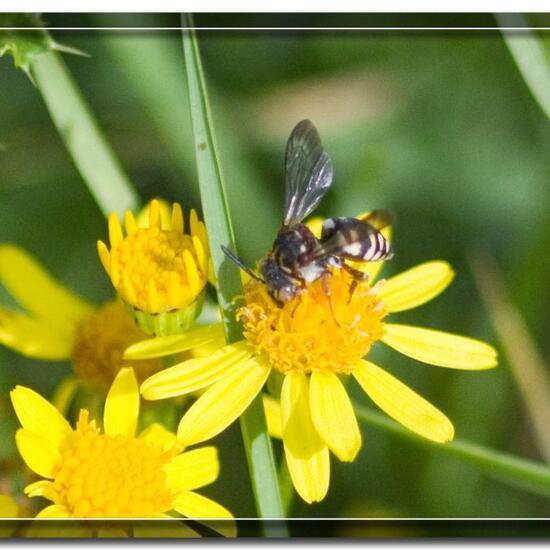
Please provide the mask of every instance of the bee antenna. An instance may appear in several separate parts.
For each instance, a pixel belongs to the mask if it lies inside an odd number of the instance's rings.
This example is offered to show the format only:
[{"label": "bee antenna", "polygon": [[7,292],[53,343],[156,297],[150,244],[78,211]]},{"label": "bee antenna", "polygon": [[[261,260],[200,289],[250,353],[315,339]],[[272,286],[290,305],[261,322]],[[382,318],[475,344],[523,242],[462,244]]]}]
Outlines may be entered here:
[{"label": "bee antenna", "polygon": [[226,247],[224,245],[220,245],[222,250],[228,259],[229,259],[250,276],[255,279],[265,284],[264,279],[260,277],[250,268],[243,263],[242,260]]}]

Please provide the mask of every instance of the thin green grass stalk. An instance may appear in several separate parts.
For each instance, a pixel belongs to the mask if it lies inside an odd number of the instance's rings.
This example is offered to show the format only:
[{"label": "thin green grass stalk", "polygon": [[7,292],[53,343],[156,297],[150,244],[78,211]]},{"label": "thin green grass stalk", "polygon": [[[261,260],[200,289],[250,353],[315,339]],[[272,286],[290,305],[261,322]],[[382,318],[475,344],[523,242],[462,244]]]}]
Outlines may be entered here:
[{"label": "thin green grass stalk", "polygon": [[135,210],[139,203],[139,198],[106,140],[93,115],[60,56],[52,50],[35,57],[30,65],[30,71],[34,81],[42,96],[53,121],[76,166],[101,210],[106,215],[112,211],[120,215],[127,209]]},{"label": "thin green grass stalk", "polygon": [[550,463],[550,397],[550,378],[548,374],[548,367],[539,349],[526,324],[524,315],[512,302],[497,264],[490,256],[478,254],[469,260],[481,295],[492,321],[493,326],[498,337],[514,379],[524,404],[534,442],[545,461]]},{"label": "thin green grass stalk", "polygon": [[477,468],[486,475],[508,485],[539,495],[550,497],[550,469],[542,464],[501,452],[479,445],[456,439],[449,443],[439,444],[420,437],[379,413],[360,405],[353,404],[358,418],[372,426],[405,438],[420,445],[437,451],[443,455],[449,456],[470,464]]},{"label": "thin green grass stalk", "polygon": [[530,92],[535,100],[548,118],[550,119],[550,62],[547,58],[540,40],[532,30],[528,28],[528,23],[522,14],[502,13],[504,14],[495,14],[496,21],[502,27],[517,27],[523,29],[519,31],[509,31],[503,28],[501,31],[507,47]]},{"label": "thin green grass stalk", "polygon": [[[207,95],[196,37],[193,28],[193,21],[191,15],[182,15],[182,27],[188,27],[182,30],[183,46],[188,83],[197,164],[202,203],[209,236],[212,257],[218,283],[218,299],[223,311],[225,330],[228,343],[242,339],[241,329],[235,318],[234,297],[242,292],[239,271],[224,256],[221,245],[235,249],[235,244],[220,165],[217,154]],[[266,518],[280,518],[284,516],[274,459],[265,419],[261,396],[258,396],[241,417],[241,429],[248,462],[249,470],[259,516]],[[265,524],[266,535],[277,536],[284,536],[284,526],[274,527]],[[278,531],[267,532],[274,528]]]}]

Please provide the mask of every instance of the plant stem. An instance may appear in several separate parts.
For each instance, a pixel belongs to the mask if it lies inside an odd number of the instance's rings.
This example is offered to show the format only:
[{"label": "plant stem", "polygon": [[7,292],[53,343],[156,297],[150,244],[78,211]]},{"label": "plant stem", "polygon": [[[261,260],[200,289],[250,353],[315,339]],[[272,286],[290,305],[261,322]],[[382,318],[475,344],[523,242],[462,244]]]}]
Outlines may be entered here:
[{"label": "plant stem", "polygon": [[431,448],[449,456],[452,456],[475,466],[487,475],[509,485],[537,494],[550,497],[550,468],[530,460],[517,457],[476,444],[458,440],[443,444],[436,443],[420,437],[381,414],[360,405],[354,404],[354,408],[359,419],[371,425],[389,432],[406,438],[423,446]]},{"label": "plant stem", "polygon": [[44,100],[53,121],[76,166],[101,210],[106,215],[111,212],[121,215],[128,209],[136,209],[139,203],[139,198],[107,142],[94,117],[60,56],[52,50],[36,56],[29,67],[34,80]]},{"label": "plant stem", "polygon": [[[182,25],[183,46],[188,85],[197,164],[202,203],[210,241],[212,258],[218,282],[217,289],[219,303],[223,311],[224,322],[227,341],[232,342],[242,339],[241,328],[235,318],[233,297],[242,292],[239,271],[226,260],[220,246],[225,245],[235,250],[234,236],[231,224],[220,164],[218,158],[203,72],[191,15],[183,14]],[[240,418],[243,441],[246,452],[253,491],[259,516],[266,518],[280,518],[284,517],[273,454],[265,420],[261,396],[259,395]],[[267,536],[284,536],[285,525],[273,525],[265,524],[264,528]]]}]

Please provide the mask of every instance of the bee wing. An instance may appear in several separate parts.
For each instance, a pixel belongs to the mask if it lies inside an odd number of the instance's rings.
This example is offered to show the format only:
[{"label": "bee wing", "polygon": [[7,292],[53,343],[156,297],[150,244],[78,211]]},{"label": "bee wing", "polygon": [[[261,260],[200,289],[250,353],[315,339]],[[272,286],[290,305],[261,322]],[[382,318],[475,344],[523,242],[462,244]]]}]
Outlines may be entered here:
[{"label": "bee wing", "polygon": [[323,150],[319,135],[313,124],[308,120],[303,120],[295,126],[287,143],[285,157],[285,201],[283,225],[287,226],[299,223],[315,208],[329,188],[333,179],[333,169],[330,157]]},{"label": "bee wing", "polygon": [[[393,254],[389,242],[376,227],[364,219],[348,218],[330,218],[324,221],[322,236],[319,243],[319,247],[315,254],[316,257],[331,255],[346,259],[358,261],[377,261],[383,259],[389,259]],[[378,220],[374,216],[372,220]]]}]

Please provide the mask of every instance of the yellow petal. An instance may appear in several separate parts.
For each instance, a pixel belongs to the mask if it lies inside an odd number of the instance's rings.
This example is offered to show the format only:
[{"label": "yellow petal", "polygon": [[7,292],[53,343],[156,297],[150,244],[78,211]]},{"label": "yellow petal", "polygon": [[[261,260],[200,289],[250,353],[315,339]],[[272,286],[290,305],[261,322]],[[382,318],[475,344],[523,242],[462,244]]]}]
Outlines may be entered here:
[{"label": "yellow petal", "polygon": [[116,213],[111,213],[108,217],[108,222],[109,240],[111,248],[115,248],[124,238],[120,222]]},{"label": "yellow petal", "polygon": [[141,392],[144,398],[149,400],[162,399],[186,394],[211,385],[223,376],[236,365],[246,361],[252,355],[247,343],[243,341],[225,346],[217,352],[209,356],[191,359],[159,372],[145,380],[141,386]]},{"label": "yellow petal", "polygon": [[118,434],[133,437],[135,433],[139,416],[140,397],[137,380],[134,371],[131,367],[125,367],[120,369],[110,388],[105,402],[104,415],[104,430],[106,434],[114,436]]},{"label": "yellow petal", "polygon": [[14,499],[10,495],[0,494],[0,518],[6,519],[9,518],[18,518],[18,506]]},{"label": "yellow petal", "polygon": [[0,245],[0,281],[22,306],[39,317],[61,324],[75,324],[93,312],[94,308],[90,303],[74,294],[54,280],[48,272],[29,254],[22,249],[13,245]]},{"label": "yellow petal", "polygon": [[29,468],[42,477],[53,478],[61,457],[59,450],[50,440],[23,429],[19,429],[16,433],[16,442],[17,448],[21,456]]},{"label": "yellow petal", "polygon": [[437,366],[468,370],[479,370],[491,368],[497,366],[497,354],[495,349],[484,342],[475,339],[444,332],[412,326],[393,324],[385,324],[385,334],[382,339],[383,342],[403,354],[422,362]]},{"label": "yellow petal", "polygon": [[140,433],[139,438],[140,439],[147,442],[150,446],[158,446],[164,451],[172,450],[177,444],[177,439],[176,435],[168,430],[162,425],[159,423],[153,423]]},{"label": "yellow petal", "polygon": [[266,381],[270,371],[269,367],[264,365],[254,358],[250,358],[245,362],[240,364],[209,388],[190,408],[185,414],[179,424],[177,434],[182,443],[186,446],[206,440],[218,434],[238,418],[260,391]]},{"label": "yellow petal", "polygon": [[[70,516],[69,512],[64,506],[55,504],[47,507],[40,511],[36,516],[36,518],[69,518]],[[59,537],[59,530],[57,535]]]},{"label": "yellow petal", "polygon": [[341,461],[350,462],[354,460],[361,446],[361,435],[352,405],[345,389],[337,375],[332,372],[312,372],[310,383],[310,407],[312,419],[318,434],[324,441],[329,448]]},{"label": "yellow petal", "polygon": [[67,360],[71,353],[73,342],[67,331],[63,327],[59,327],[44,320],[36,320],[24,314],[0,308],[0,343],[13,350],[27,357],[50,361]]},{"label": "yellow petal", "polygon": [[267,394],[263,394],[262,396],[268,431],[270,436],[278,439],[282,439],[282,428],[280,404],[277,400]]},{"label": "yellow petal", "polygon": [[448,263],[443,261],[430,261],[419,265],[385,281],[380,290],[379,295],[389,312],[403,311],[417,307],[431,300],[444,291],[454,278],[454,272]]},{"label": "yellow petal", "polygon": [[220,322],[213,325],[203,326],[187,331],[181,335],[161,336],[140,341],[126,349],[124,353],[124,359],[129,360],[138,360],[161,357],[183,352],[215,341],[223,342],[222,347],[224,344],[224,335],[223,326]]},{"label": "yellow petal", "polygon": [[165,465],[164,469],[166,473],[168,486],[173,494],[182,490],[191,490],[205,486],[215,481],[218,477],[220,468],[217,451],[215,447],[208,446],[195,449],[188,451],[176,456]]},{"label": "yellow petal", "polygon": [[153,199],[144,207],[141,210],[138,214],[136,221],[138,228],[148,228],[149,226],[150,209],[153,201],[156,201],[159,210],[160,218],[160,225],[163,230],[169,230],[171,227],[171,223],[172,209],[169,203],[162,199]]},{"label": "yellow petal", "polygon": [[10,397],[17,416],[23,428],[28,432],[48,440],[50,445],[57,449],[61,448],[65,440],[71,436],[72,432],[70,425],[67,421],[53,405],[37,393],[29,388],[21,386],[16,386],[16,388],[10,392]]},{"label": "yellow petal", "polygon": [[172,504],[173,509],[185,517],[195,519],[214,519],[233,518],[233,516],[226,508],[214,501],[197,493],[190,491],[186,491],[179,494],[173,499]]},{"label": "yellow petal", "polygon": [[439,410],[407,386],[384,370],[369,361],[361,361],[354,370],[353,375],[367,394],[384,412],[407,428],[428,439],[442,443],[452,440],[454,436],[454,429],[450,420]]},{"label": "yellow petal", "polygon": [[292,373],[285,376],[281,392],[281,410],[285,456],[294,487],[303,500],[309,503],[322,500],[328,491],[330,472],[329,452],[328,448],[319,436],[311,419],[309,396],[309,384],[306,375],[299,373]]},{"label": "yellow petal", "polygon": [[58,493],[54,486],[54,482],[45,480],[41,480],[27,485],[24,489],[25,495],[31,498],[34,497],[42,497],[52,501],[55,501],[58,497]]},{"label": "yellow petal", "polygon": [[179,233],[184,233],[184,219],[182,209],[180,203],[173,203],[172,207],[171,224],[171,229]]}]

